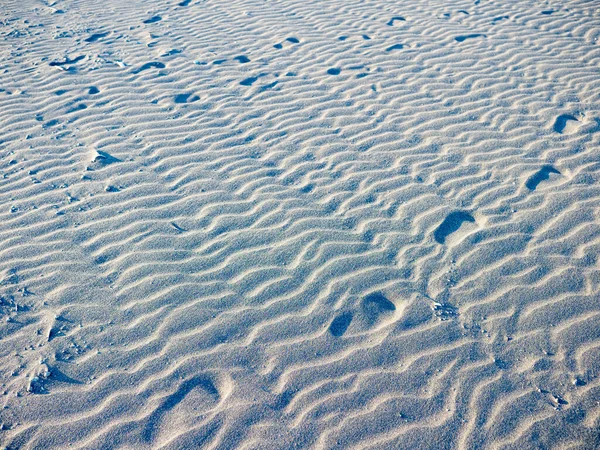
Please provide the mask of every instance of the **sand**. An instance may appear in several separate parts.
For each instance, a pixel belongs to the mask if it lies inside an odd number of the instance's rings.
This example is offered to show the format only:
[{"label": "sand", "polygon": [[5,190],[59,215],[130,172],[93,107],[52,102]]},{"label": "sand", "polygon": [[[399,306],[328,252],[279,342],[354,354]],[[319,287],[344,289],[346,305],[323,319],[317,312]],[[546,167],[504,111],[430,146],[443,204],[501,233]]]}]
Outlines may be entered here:
[{"label": "sand", "polygon": [[56,0],[3,0],[0,15],[0,444],[7,449],[600,449],[600,8],[597,1],[257,0]]}]

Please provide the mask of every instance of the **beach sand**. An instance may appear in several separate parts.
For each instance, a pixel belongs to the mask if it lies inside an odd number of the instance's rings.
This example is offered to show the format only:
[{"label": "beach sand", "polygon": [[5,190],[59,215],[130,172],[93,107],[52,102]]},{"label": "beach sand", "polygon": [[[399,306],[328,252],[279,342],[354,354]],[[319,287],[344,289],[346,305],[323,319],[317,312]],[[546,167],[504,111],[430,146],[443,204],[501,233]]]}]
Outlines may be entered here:
[{"label": "beach sand", "polygon": [[598,1],[274,0],[56,0],[3,0],[0,15],[0,447],[15,449],[596,449],[600,447],[600,11]]}]

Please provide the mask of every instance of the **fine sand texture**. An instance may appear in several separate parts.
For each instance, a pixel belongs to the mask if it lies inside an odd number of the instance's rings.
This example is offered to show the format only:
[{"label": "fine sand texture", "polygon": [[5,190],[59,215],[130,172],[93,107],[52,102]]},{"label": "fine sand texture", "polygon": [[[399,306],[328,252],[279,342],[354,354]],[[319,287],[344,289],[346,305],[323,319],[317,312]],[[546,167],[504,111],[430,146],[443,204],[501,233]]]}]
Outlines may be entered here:
[{"label": "fine sand texture", "polygon": [[0,11],[0,448],[15,449],[585,449],[600,449],[600,2],[595,0],[182,0],[1,0]]}]

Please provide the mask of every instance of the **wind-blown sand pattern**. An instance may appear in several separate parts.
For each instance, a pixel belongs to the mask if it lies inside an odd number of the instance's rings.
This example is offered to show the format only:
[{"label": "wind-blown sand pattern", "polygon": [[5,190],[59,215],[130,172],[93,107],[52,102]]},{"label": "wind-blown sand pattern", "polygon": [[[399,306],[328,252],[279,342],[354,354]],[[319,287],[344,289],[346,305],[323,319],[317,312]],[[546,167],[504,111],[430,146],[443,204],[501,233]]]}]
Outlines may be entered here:
[{"label": "wind-blown sand pattern", "polygon": [[8,449],[238,449],[600,449],[600,8],[597,1],[539,1],[190,0],[180,1],[4,0],[0,16],[0,445]]}]

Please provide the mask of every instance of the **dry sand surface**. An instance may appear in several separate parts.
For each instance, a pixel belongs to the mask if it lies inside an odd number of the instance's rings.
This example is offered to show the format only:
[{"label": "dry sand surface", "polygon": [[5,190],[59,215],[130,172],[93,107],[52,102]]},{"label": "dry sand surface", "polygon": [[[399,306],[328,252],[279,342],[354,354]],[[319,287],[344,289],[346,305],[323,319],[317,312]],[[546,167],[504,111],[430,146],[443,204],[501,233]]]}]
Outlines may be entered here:
[{"label": "dry sand surface", "polygon": [[432,0],[2,0],[0,15],[0,447],[14,449],[599,449],[600,445],[600,1]]}]

